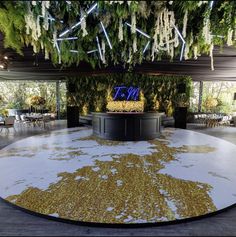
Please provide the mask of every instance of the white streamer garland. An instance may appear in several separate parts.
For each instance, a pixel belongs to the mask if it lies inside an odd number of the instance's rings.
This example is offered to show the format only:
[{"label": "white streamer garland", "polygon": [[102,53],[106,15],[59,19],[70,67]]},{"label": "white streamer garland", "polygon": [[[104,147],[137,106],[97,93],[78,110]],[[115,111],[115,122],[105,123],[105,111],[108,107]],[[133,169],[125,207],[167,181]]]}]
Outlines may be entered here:
[{"label": "white streamer garland", "polygon": [[45,48],[45,58],[46,60],[51,58],[49,58],[49,53],[46,47]]},{"label": "white streamer garland", "polygon": [[210,48],[209,53],[210,51],[209,55],[211,59],[211,70],[214,71],[214,64],[213,51],[214,47],[213,42],[210,46]]},{"label": "white streamer garland", "polygon": [[136,33],[136,16],[135,12],[132,12],[131,17],[131,33],[134,34]]},{"label": "white streamer garland", "polygon": [[80,17],[81,22],[82,36],[82,37],[86,37],[84,36],[88,35],[88,33],[86,29],[86,18],[84,17],[85,13],[82,8],[81,10],[81,19]]},{"label": "white streamer garland", "polygon": [[133,40],[133,51],[134,53],[137,52],[137,37],[136,34]]},{"label": "white streamer garland", "polygon": [[186,10],[185,13],[183,21],[183,27],[182,34],[183,38],[186,38],[186,31],[187,27],[188,15],[188,10]]},{"label": "white streamer garland", "polygon": [[102,38],[101,44],[102,48],[101,46],[102,50],[102,60],[103,64],[106,64],[105,53],[105,45],[106,47],[105,42]]},{"label": "white streamer garland", "polygon": [[233,35],[233,31],[231,28],[228,30],[227,37],[227,44],[228,46],[232,46],[233,44],[233,39],[232,41]]},{"label": "white streamer garland", "polygon": [[119,30],[118,37],[119,41],[123,41],[123,27],[122,18],[120,18],[119,21]]},{"label": "white streamer garland", "polygon": [[198,47],[196,46],[195,45],[193,49],[195,50],[193,50],[194,54],[194,59],[196,60],[198,57]]},{"label": "white streamer garland", "polygon": [[156,16],[155,28],[154,29],[153,43],[152,47],[151,54],[152,61],[154,61],[155,55],[160,51],[158,50],[167,51],[168,56],[169,54],[172,59],[174,56],[174,48],[179,46],[179,42],[178,35],[175,30],[174,28],[175,22],[174,12],[173,11],[169,11],[165,8],[160,12]]}]

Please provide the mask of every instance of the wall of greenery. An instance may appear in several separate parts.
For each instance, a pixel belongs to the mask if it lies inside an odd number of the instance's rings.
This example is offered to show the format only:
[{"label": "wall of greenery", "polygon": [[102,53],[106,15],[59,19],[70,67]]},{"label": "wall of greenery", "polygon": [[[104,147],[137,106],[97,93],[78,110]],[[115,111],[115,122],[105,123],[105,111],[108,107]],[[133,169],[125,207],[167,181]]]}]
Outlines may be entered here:
[{"label": "wall of greenery", "polygon": [[[67,78],[68,82],[68,87],[72,88],[73,92],[68,92],[68,106],[78,106],[81,114],[86,114],[93,111],[102,112],[106,111],[106,107],[107,101],[111,100],[114,86],[118,86],[123,85],[128,87],[130,86],[139,87],[142,94],[143,94],[145,104],[144,111],[163,111],[170,116],[173,115],[174,108],[177,106],[182,106],[183,103],[188,104],[192,90],[192,81],[190,77],[186,76],[169,76],[165,75],[157,76],[133,73],[117,73],[115,74],[110,74],[91,76],[83,76]],[[177,86],[183,83],[186,85],[186,94],[178,94]],[[158,108],[156,108],[156,102],[159,104]]]}]

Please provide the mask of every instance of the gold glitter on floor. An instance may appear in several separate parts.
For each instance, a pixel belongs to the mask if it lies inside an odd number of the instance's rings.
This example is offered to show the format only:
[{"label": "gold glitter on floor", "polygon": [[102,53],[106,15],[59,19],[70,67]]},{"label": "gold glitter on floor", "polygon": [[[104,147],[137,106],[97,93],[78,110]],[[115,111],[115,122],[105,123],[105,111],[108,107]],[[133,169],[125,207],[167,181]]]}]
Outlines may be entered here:
[{"label": "gold glitter on floor", "polygon": [[[182,163],[181,157],[184,153],[186,162],[202,154],[207,156],[217,151],[216,147],[205,145],[190,145],[172,146],[171,138],[175,132],[170,132],[158,139],[146,142],[115,142],[98,139],[90,134],[76,137],[76,133],[58,133],[54,136],[71,136],[71,143],[61,147],[54,143],[53,147],[47,146],[42,146],[46,155],[51,150],[50,154],[47,159],[53,168],[53,162],[63,170],[62,165],[66,166],[75,161],[84,164],[69,172],[64,167],[65,171],[57,173],[57,178],[46,187],[42,188],[35,184],[30,185],[23,181],[18,185],[25,185],[20,193],[8,195],[5,199],[14,204],[34,212],[75,221],[118,224],[141,223],[151,223],[178,220],[199,216],[214,212],[218,210],[211,195],[214,188],[210,183],[206,182],[189,180],[188,178],[177,178],[175,173],[172,175],[167,172],[171,164],[180,163],[185,170],[194,168],[194,164]],[[209,175],[214,178],[219,178],[226,182],[228,178],[210,170]],[[92,155],[91,150],[93,146],[97,153]],[[116,149],[128,150],[119,154]],[[17,159],[20,153],[17,149]],[[43,179],[42,175],[37,177]],[[145,153],[142,153],[145,148]]]}]

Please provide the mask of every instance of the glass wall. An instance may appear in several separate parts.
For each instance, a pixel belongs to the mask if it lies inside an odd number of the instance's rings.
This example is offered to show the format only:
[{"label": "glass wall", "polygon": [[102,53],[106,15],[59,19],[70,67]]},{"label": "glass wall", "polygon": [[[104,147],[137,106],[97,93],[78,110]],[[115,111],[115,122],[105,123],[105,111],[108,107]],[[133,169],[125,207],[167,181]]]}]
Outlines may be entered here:
[{"label": "glass wall", "polygon": [[[204,81],[203,84],[202,98],[202,102],[201,111],[204,112],[230,113],[236,112],[236,101],[234,101],[234,93],[236,93],[236,81]],[[193,91],[192,96],[190,102],[190,111],[195,112],[199,111],[198,110],[199,99],[200,87],[200,82],[194,82],[193,85]]]},{"label": "glass wall", "polygon": [[190,101],[190,111],[193,112],[198,112],[199,102],[199,98],[200,86],[200,82],[193,82],[193,90],[191,94]]},{"label": "glass wall", "polygon": [[[29,81],[4,81],[0,81],[0,115],[7,114],[6,109],[25,109],[30,111],[31,108],[30,103],[30,99],[34,96],[39,96],[41,97],[46,101],[42,108],[47,110],[52,113],[57,113],[56,86],[56,82]],[[61,114],[60,118],[64,118],[66,115],[66,82],[60,82],[59,87],[60,106],[60,110]]]},{"label": "glass wall", "polygon": [[[221,81],[215,82],[209,81],[211,82],[204,82],[203,85],[203,93],[202,100],[203,98],[202,109],[204,111],[230,113],[234,111],[235,110],[233,102],[234,94],[236,91],[236,82],[225,81]],[[215,104],[215,106],[212,105]]]}]

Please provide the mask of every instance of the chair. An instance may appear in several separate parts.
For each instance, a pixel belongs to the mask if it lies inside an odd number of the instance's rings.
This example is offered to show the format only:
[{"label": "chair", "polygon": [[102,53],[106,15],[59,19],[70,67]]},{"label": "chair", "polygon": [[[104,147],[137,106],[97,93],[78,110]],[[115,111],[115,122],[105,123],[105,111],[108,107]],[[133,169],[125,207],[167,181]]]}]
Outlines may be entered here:
[{"label": "chair", "polygon": [[5,129],[8,134],[10,130],[8,129],[13,128],[14,130],[15,131],[16,131],[14,125],[15,120],[15,116],[9,116],[11,117],[6,117],[4,122],[5,123],[0,126],[1,130],[0,131],[2,131],[2,129]]},{"label": "chair", "polygon": [[21,120],[23,125],[27,125],[25,126],[30,127],[32,125],[31,120],[30,122],[27,118],[26,120],[26,115],[22,114],[21,113],[20,118]]},{"label": "chair", "polygon": [[20,115],[16,114],[15,117],[15,124],[16,124],[21,127],[22,125],[22,121]]},{"label": "chair", "polygon": [[232,118],[232,116],[223,116],[221,122],[220,120],[219,125],[226,126],[230,126],[230,122]]},{"label": "chair", "polygon": [[49,128],[50,127],[49,123],[51,122],[51,116],[49,115],[43,115],[42,124],[44,129]]}]

